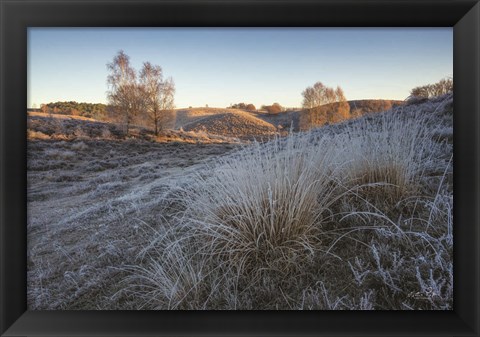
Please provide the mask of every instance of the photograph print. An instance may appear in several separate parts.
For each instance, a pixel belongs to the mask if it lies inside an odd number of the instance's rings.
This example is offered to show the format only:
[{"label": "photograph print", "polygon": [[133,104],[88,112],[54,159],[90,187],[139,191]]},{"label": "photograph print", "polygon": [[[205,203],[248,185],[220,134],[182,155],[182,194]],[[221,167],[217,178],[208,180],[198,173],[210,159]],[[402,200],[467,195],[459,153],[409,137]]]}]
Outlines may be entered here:
[{"label": "photograph print", "polygon": [[453,310],[453,28],[28,28],[27,149],[27,310]]}]

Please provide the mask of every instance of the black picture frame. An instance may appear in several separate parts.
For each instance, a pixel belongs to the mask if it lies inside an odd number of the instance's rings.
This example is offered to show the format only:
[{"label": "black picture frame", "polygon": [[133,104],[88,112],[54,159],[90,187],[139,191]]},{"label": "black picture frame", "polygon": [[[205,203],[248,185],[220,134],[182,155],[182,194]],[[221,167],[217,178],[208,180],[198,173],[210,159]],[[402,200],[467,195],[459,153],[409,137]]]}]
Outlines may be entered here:
[{"label": "black picture frame", "polygon": [[[1,168],[0,175],[1,254],[0,303],[0,333],[4,336],[274,336],[478,336],[480,328],[479,249],[479,171],[480,16],[480,3],[472,0],[405,0],[358,0],[296,1],[292,0],[222,1],[211,0],[141,1],[128,0],[112,1],[0,0],[0,22],[1,26],[0,139]],[[26,101],[27,75],[27,27],[147,27],[151,26],[290,27],[454,27],[454,173],[454,241],[454,311],[408,311],[358,312],[318,311],[314,312],[266,311],[231,312],[117,311],[27,311],[26,298]]]}]

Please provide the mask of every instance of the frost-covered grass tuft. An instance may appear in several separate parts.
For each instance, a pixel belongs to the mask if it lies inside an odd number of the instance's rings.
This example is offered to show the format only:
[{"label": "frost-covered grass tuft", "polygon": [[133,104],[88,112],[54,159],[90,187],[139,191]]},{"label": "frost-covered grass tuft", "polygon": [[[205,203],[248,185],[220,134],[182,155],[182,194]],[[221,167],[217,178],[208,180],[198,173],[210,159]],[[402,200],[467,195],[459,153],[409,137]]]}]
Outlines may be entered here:
[{"label": "frost-covered grass tuft", "polygon": [[[344,176],[346,185],[358,188],[358,193],[376,204],[380,201],[390,203],[394,205],[405,198],[421,193],[421,182],[426,172],[442,164],[439,160],[443,150],[441,145],[435,137],[441,128],[436,120],[438,116],[435,111],[428,113],[421,109],[417,110],[401,107],[385,113],[360,119],[348,125],[340,137],[343,138],[342,151],[343,156],[341,165],[345,165]],[[445,109],[445,103],[440,103],[435,109]]]},{"label": "frost-covered grass tuft", "polygon": [[318,145],[324,150],[316,151],[316,146],[312,145],[306,137],[292,137],[285,140],[278,139],[265,145],[257,143],[230,157],[220,159],[212,170],[212,174],[206,177],[199,176],[196,184],[188,189],[185,194],[186,211],[182,215],[181,222],[197,232],[199,237],[203,237],[212,254],[224,256],[232,263],[249,271],[265,268],[285,268],[296,264],[296,260],[306,254],[313,254],[320,244],[320,233],[324,218],[330,216],[330,208],[342,193],[341,185],[335,182],[335,157],[334,146],[325,139]]}]

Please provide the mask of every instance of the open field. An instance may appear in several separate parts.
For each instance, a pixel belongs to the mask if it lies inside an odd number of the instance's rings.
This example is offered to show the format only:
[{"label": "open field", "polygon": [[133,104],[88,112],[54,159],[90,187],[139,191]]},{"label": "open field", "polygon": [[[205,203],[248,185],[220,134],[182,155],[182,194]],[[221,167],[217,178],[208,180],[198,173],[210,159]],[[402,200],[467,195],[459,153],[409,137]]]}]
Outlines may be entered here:
[{"label": "open field", "polygon": [[[235,135],[246,138],[255,130],[271,137],[279,134],[276,120],[243,112],[226,113],[222,110],[185,110],[177,115],[176,130],[165,132],[159,137],[153,137],[148,129],[136,128],[132,139],[126,139],[115,125],[85,120],[63,120],[36,115],[29,118],[28,167],[28,306],[30,310],[45,309],[341,309],[453,309],[453,194],[452,141],[453,99],[450,95],[419,104],[398,107],[383,113],[375,114],[261,143],[240,143]],[[235,124],[246,125],[252,123],[244,132],[227,133]]]},{"label": "open field", "polygon": [[38,309],[91,308],[102,307],[102,295],[111,296],[121,280],[118,267],[127,262],[133,264],[135,255],[142,249],[148,238],[142,235],[145,223],[162,224],[162,201],[172,186],[197,170],[205,161],[233,150],[236,145],[222,144],[156,143],[137,140],[128,141],[96,140],[67,141],[45,140],[35,140],[28,143],[28,245],[29,259],[28,263],[31,306]]}]

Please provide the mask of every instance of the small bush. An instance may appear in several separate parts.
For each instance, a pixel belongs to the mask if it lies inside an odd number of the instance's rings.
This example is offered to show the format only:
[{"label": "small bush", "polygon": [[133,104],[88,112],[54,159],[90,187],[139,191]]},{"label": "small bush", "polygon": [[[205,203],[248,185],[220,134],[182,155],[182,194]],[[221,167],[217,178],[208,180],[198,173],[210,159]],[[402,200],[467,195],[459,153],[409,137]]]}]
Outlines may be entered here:
[{"label": "small bush", "polygon": [[271,114],[275,114],[279,113],[283,111],[283,109],[281,105],[277,103],[273,103],[275,104],[264,106],[266,105],[262,106],[262,109],[266,110],[267,112]]}]

